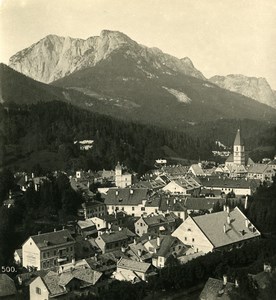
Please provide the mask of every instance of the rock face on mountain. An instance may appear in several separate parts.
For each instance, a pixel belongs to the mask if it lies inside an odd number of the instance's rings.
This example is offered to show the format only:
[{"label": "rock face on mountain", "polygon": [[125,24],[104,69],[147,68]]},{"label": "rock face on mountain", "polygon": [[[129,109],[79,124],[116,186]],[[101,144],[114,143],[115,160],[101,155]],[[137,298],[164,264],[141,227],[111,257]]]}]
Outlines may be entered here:
[{"label": "rock face on mountain", "polygon": [[161,70],[168,73],[178,73],[196,77],[201,79],[205,79],[201,72],[196,69],[189,58],[179,59],[163,52],[156,48],[150,48],[140,45],[121,32],[113,31],[103,30],[99,36],[91,37],[86,40],[68,37],[62,37],[54,35],[49,35],[36,43],[12,56],[9,62],[10,67],[34,79],[45,83],[49,83],[64,77],[76,71],[94,66],[99,62],[108,59],[113,52],[123,50],[125,55],[134,60],[139,64],[141,60],[146,61],[149,66],[150,64],[152,69]]},{"label": "rock face on mountain", "polygon": [[275,93],[271,88],[265,78],[248,77],[243,75],[235,75],[231,74],[226,76],[215,76],[209,79],[213,83],[217,84],[220,87],[231,91],[236,92],[270,106],[276,108],[276,97]]}]

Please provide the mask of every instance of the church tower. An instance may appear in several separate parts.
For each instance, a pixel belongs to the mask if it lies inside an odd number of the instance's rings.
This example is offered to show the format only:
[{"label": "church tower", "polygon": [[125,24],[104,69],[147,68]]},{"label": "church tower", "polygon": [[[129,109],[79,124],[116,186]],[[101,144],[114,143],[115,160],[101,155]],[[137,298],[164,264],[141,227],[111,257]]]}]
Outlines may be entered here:
[{"label": "church tower", "polygon": [[243,140],[241,136],[240,129],[238,129],[234,142],[233,151],[233,163],[237,165],[241,165],[245,166],[245,149]]}]

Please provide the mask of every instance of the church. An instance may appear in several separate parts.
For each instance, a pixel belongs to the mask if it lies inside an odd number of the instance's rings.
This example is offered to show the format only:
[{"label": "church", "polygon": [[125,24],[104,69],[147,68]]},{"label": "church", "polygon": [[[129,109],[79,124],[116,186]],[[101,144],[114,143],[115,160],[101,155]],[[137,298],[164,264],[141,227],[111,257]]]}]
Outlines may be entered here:
[{"label": "church", "polygon": [[245,168],[251,165],[254,164],[253,160],[246,155],[245,150],[245,146],[244,141],[242,137],[240,129],[238,129],[234,142],[233,149],[233,153],[229,155],[225,162],[225,168],[229,169],[230,177],[242,177],[246,175],[248,170]]}]

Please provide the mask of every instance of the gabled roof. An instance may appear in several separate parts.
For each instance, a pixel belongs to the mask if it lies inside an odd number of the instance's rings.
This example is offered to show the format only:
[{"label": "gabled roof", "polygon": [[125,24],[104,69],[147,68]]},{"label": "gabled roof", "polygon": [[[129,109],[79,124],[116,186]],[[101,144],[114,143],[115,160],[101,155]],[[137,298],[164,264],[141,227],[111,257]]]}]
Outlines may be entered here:
[{"label": "gabled roof", "polygon": [[241,133],[239,128],[236,134],[235,140],[234,141],[234,145],[237,146],[244,146],[244,142],[241,136]]},{"label": "gabled roof", "polygon": [[205,174],[202,168],[199,164],[192,164],[190,168],[190,169],[195,175],[202,176]]},{"label": "gabled roof", "polygon": [[41,278],[48,290],[51,296],[55,296],[68,293],[67,292],[65,287],[72,279],[76,279],[82,281],[84,286],[86,286],[95,285],[98,281],[102,275],[102,273],[91,269],[89,268],[85,268],[81,269],[77,269],[66,271],[62,273],[59,274],[50,270],[45,276]]},{"label": "gabled roof", "polygon": [[242,179],[244,178],[234,179],[226,177],[205,177],[200,179],[202,184],[204,187],[213,188],[249,188],[256,187],[258,186],[260,182],[259,180],[251,179]]},{"label": "gabled roof", "polygon": [[254,164],[250,166],[247,171],[249,172],[247,173],[255,173],[262,174],[266,171],[268,170],[272,170],[274,169],[270,166],[266,164]]},{"label": "gabled roof", "polygon": [[112,243],[117,241],[126,240],[130,237],[135,237],[136,235],[127,228],[125,228],[120,231],[113,232],[109,233],[104,233],[101,235],[100,236],[105,243]]},{"label": "gabled roof", "polygon": [[[213,245],[216,248],[222,247],[226,245],[249,239],[254,238],[260,236],[260,233],[251,222],[248,221],[249,225],[250,226],[246,227],[246,217],[237,207],[229,213],[230,220],[230,224],[227,224],[228,211],[223,211],[215,213],[199,216],[192,218],[197,225],[203,233]],[[226,231],[224,234],[224,224],[226,227]]]},{"label": "gabled roof", "polygon": [[6,297],[11,296],[16,294],[16,289],[14,281],[6,274],[0,274],[0,297]]},{"label": "gabled roof", "polygon": [[148,216],[143,218],[144,222],[149,226],[153,226],[160,225],[165,223],[174,222],[175,220],[176,219],[169,218],[162,215],[155,215],[153,216]]},{"label": "gabled roof", "polygon": [[[159,256],[166,257],[170,256],[173,251],[173,246],[177,243],[183,243],[176,237],[174,237],[170,235],[166,235],[159,238],[161,239],[160,247],[157,252],[156,255]],[[185,246],[186,250],[187,249],[189,248]]]},{"label": "gabled roof", "polygon": [[213,208],[214,204],[218,202],[221,204],[225,204],[225,199],[221,198],[187,198],[185,202],[185,207],[189,210],[209,210]]},{"label": "gabled roof", "polygon": [[148,189],[146,188],[127,188],[121,189],[123,188],[119,188],[117,189],[109,189],[105,198],[104,203],[107,205],[137,205],[142,204],[142,200],[146,200],[148,195]]},{"label": "gabled roof", "polygon": [[134,271],[137,272],[141,272],[146,273],[149,269],[151,265],[150,263],[140,262],[128,259],[122,258],[118,261],[117,266],[119,268],[121,268]]},{"label": "gabled roof", "polygon": [[160,169],[166,174],[168,174],[174,176],[184,175],[188,172],[189,168],[189,166],[177,165],[170,165],[168,166],[164,166]]},{"label": "gabled roof", "polygon": [[171,195],[166,195],[162,194],[164,195],[160,195],[160,209],[162,212],[171,211],[175,212],[186,211],[186,209],[184,205],[184,200],[185,202],[184,196],[178,195],[179,196]]},{"label": "gabled roof", "polygon": [[68,230],[66,229],[58,231],[57,231],[31,236],[32,239],[35,243],[39,249],[47,248],[48,247],[60,245],[68,243],[72,243],[75,242],[75,241]]}]

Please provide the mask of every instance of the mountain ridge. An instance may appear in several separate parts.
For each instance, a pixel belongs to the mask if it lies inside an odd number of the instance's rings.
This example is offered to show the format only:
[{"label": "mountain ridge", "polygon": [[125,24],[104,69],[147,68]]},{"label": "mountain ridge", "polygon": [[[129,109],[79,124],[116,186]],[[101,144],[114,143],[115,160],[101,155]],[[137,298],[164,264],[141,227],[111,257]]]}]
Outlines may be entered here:
[{"label": "mountain ridge", "polygon": [[142,58],[147,59],[148,63],[152,63],[156,67],[161,68],[165,66],[173,71],[175,71],[200,78],[205,79],[201,72],[196,69],[190,60],[185,59],[181,60],[154,47],[150,48],[139,44],[123,33],[118,31],[102,30],[100,35],[91,37],[84,39],[65,37],[54,35],[48,35],[42,39],[28,47],[18,52],[11,57],[9,61],[9,66],[14,69],[34,79],[45,83],[49,83],[71,74],[75,71],[88,67],[95,66],[99,61],[107,59],[111,53],[127,45],[129,49],[128,55],[135,55],[137,59]]},{"label": "mountain ridge", "polygon": [[210,78],[209,77],[209,81],[216,84],[220,87],[231,91],[236,92],[270,106],[276,109],[276,96],[266,79],[262,77],[251,77],[240,74],[230,74],[225,76],[216,75]]}]

